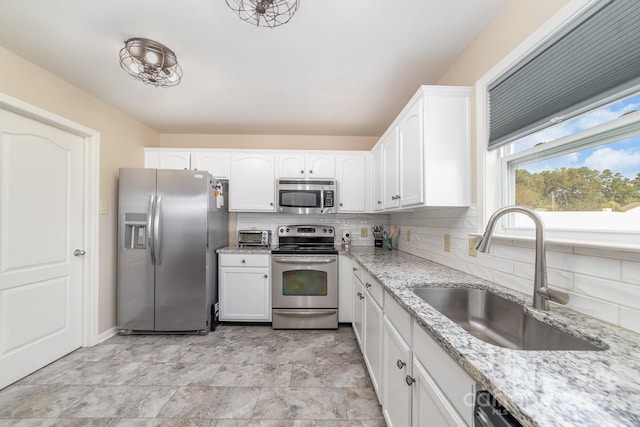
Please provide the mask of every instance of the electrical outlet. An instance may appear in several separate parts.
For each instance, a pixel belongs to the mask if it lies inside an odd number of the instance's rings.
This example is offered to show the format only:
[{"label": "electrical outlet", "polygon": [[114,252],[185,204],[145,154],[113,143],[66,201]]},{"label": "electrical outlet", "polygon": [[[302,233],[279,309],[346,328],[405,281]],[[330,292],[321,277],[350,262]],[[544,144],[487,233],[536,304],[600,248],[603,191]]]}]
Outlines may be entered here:
[{"label": "electrical outlet", "polygon": [[472,257],[477,257],[477,248],[476,250],[477,242],[477,237],[475,236],[469,236],[468,241],[468,255]]},{"label": "electrical outlet", "polygon": [[451,252],[451,235],[449,234],[444,234],[444,251],[447,252]]},{"label": "electrical outlet", "polygon": [[367,238],[368,236],[368,228],[364,227],[362,227],[360,231],[360,234],[361,238]]},{"label": "electrical outlet", "polygon": [[407,230],[406,233],[406,238],[408,242],[411,240],[411,230]]}]

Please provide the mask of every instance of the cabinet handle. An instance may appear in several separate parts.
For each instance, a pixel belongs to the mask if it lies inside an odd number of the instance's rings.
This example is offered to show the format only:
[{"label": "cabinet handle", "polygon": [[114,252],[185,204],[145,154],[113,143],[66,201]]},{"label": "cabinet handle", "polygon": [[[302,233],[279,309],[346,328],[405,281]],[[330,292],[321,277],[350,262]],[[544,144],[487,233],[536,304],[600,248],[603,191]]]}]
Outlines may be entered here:
[{"label": "cabinet handle", "polygon": [[403,369],[406,365],[406,363],[399,359],[398,359],[396,363],[396,364],[398,368],[399,369]]},{"label": "cabinet handle", "polygon": [[414,385],[412,384],[415,383],[415,379],[408,375],[405,378],[405,380],[408,386]]},{"label": "cabinet handle", "polygon": [[365,285],[365,286],[367,289],[371,287],[372,285],[371,284],[367,282]]}]

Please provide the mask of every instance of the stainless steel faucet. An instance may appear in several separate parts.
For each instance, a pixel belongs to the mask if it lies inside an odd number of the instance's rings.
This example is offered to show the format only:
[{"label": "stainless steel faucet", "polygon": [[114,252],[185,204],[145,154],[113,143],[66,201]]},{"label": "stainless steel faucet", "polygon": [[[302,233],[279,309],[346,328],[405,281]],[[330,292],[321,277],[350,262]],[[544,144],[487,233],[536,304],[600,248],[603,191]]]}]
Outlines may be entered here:
[{"label": "stainless steel faucet", "polygon": [[488,253],[490,248],[491,238],[497,220],[504,215],[510,213],[521,213],[530,217],[534,222],[536,228],[535,253],[535,265],[533,299],[533,307],[542,310],[549,310],[549,300],[562,304],[566,304],[569,300],[569,295],[562,292],[550,289],[547,282],[545,251],[544,224],[539,214],[529,208],[518,206],[508,206],[498,210],[490,217],[485,231],[477,244],[477,250],[484,253]]}]

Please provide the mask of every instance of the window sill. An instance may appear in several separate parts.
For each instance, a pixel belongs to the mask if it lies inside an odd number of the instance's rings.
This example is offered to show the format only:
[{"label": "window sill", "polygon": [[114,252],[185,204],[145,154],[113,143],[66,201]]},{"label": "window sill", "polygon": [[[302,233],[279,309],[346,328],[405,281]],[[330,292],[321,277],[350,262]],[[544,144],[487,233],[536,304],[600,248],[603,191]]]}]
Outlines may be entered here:
[{"label": "window sill", "polygon": [[[569,247],[576,247],[609,250],[640,253],[640,235],[635,233],[588,231],[554,230],[545,229],[545,241],[547,245],[555,245]],[[505,240],[509,240],[517,242],[535,242],[534,228],[510,228],[502,231],[496,230],[492,236],[492,239]],[[480,237],[483,233],[470,233],[474,236]]]}]

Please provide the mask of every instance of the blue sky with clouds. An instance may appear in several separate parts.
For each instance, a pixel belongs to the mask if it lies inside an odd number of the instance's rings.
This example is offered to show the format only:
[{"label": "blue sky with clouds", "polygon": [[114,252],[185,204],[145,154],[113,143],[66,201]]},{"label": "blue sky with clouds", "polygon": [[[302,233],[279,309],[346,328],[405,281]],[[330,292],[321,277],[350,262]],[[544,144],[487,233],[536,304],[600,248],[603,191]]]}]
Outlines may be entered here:
[{"label": "blue sky with clouds", "polygon": [[[633,178],[640,172],[640,136],[615,142],[546,160],[519,166],[521,168],[533,173],[565,167],[580,167],[584,166],[601,171],[609,168],[613,173],[620,172],[624,177]],[[640,110],[640,94],[635,96],[552,127],[535,134],[523,138],[515,143],[517,151],[521,151],[542,142],[548,142],[609,121],[615,119],[628,112],[635,110]]]}]

